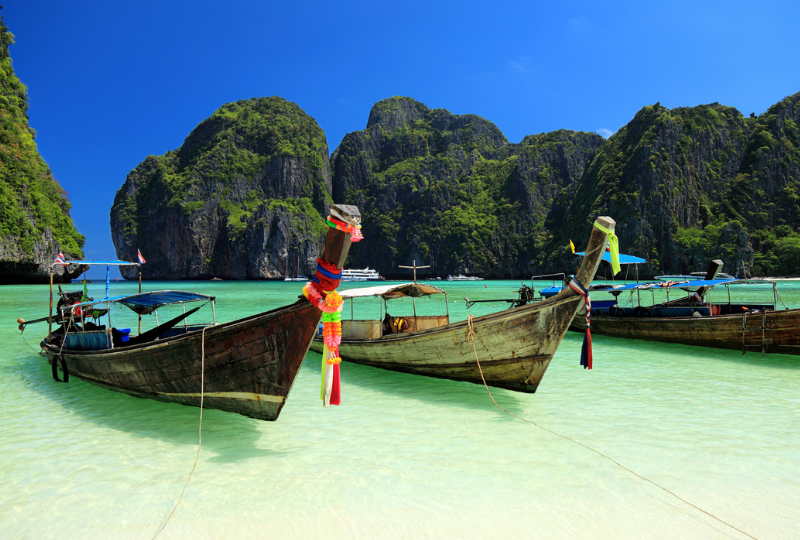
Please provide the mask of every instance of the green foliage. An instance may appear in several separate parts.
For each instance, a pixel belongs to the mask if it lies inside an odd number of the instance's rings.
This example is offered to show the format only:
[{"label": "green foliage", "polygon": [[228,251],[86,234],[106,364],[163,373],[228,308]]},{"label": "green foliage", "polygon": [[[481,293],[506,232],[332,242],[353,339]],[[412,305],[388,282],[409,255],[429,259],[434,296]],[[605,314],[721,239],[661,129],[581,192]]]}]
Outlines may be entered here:
[{"label": "green foliage", "polygon": [[41,157],[34,141],[35,131],[28,125],[27,108],[27,89],[14,74],[8,49],[9,45],[14,43],[13,36],[0,18],[0,235],[4,241],[15,242],[22,252],[32,256],[35,245],[42,243],[47,227],[68,257],[83,257],[82,249],[85,239],[77,230],[69,214],[70,204],[67,194],[54,178],[47,165]]},{"label": "green foliage", "polygon": [[[224,105],[195,128],[181,147],[162,156],[149,156],[129,175],[126,184],[117,194],[112,211],[112,221],[120,223],[127,237],[134,238],[144,228],[152,213],[169,208],[180,209],[188,222],[197,219],[216,208],[217,204],[210,204],[209,191],[225,214],[229,238],[234,241],[243,237],[259,208],[280,206],[295,214],[308,211],[312,217],[295,221],[302,230],[319,232],[323,207],[331,202],[326,183],[327,142],[324,134],[315,121],[296,105],[278,97],[245,100]],[[299,184],[299,193],[286,194],[291,189],[274,181],[270,175],[282,175],[289,166],[300,169],[300,174],[293,177]]]}]

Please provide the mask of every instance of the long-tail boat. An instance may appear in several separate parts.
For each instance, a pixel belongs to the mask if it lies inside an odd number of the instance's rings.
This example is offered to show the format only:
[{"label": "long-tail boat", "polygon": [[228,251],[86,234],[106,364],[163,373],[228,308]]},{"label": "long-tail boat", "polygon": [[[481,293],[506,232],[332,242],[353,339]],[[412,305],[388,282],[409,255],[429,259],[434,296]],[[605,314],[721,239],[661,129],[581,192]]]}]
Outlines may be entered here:
[{"label": "long-tail boat", "polygon": [[[705,280],[684,280],[614,286],[603,290],[615,296],[610,300],[592,299],[591,322],[591,334],[729,349],[741,350],[743,354],[749,350],[765,353],[800,354],[800,309],[777,308],[781,300],[775,280],[752,280],[718,279],[720,275],[714,275]],[[772,298],[761,303],[732,301],[731,291],[751,290],[759,284],[772,285]],[[707,301],[707,297],[712,288],[727,288],[728,301]],[[581,332],[585,326],[581,316],[576,316],[570,329]],[[656,302],[656,293],[666,297],[666,301]]]},{"label": "long-tail boat", "polygon": [[[551,298],[463,321],[451,323],[448,315],[402,317],[402,322],[390,316],[374,320],[342,320],[342,336],[339,351],[342,360],[391,370],[482,384],[484,379],[488,385],[529,393],[535,392],[574,316],[584,303],[584,297],[568,286]],[[613,234],[616,222],[608,217],[599,217],[592,230],[587,252],[575,277],[579,283],[590,284],[599,266],[609,234]],[[406,296],[412,298],[445,292],[427,284],[409,283],[401,285],[345,290],[340,293],[345,300],[363,296],[378,296],[384,300]],[[310,349],[318,352],[322,350],[322,340],[315,339]],[[475,350],[469,341],[471,334],[474,338]]]},{"label": "long-tail boat", "polygon": [[[214,297],[179,291],[159,291],[112,298],[95,301],[75,301],[82,293],[64,293],[54,318],[52,282],[51,278],[50,316],[44,318],[50,325],[48,336],[41,342],[42,354],[53,366],[53,377],[58,380],[57,366],[61,368],[65,382],[71,375],[104,387],[140,397],[200,407],[202,394],[204,407],[233,412],[259,419],[275,421],[278,417],[321,319],[321,310],[303,297],[291,305],[225,323],[181,325],[197,308],[184,313],[137,335],[131,335],[111,326],[111,307],[117,304],[128,307],[141,315],[169,305],[203,302],[214,304]],[[351,228],[329,228],[321,258],[341,270],[351,244],[351,231],[357,231],[360,214],[355,206],[333,205],[330,213]],[[90,264],[95,261],[59,261],[55,264]],[[88,320],[98,313],[97,324]]]}]

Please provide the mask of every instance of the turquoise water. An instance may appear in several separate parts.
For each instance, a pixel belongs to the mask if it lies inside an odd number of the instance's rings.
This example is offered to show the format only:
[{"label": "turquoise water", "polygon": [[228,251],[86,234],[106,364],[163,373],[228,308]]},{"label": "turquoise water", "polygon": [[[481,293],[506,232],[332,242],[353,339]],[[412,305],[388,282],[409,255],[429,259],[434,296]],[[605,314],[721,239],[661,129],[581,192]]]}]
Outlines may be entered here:
[{"label": "turquoise water", "polygon": [[[344,363],[342,369],[342,406],[323,409],[319,400],[319,355],[310,353],[277,423],[268,423],[210,409],[203,413],[203,441],[199,462],[180,506],[159,538],[513,538],[722,539],[746,537],[582,447],[496,410],[482,386],[402,374]],[[508,410],[597,450],[759,539],[800,538],[800,357],[737,352],[594,337],[594,369],[588,372],[578,366],[582,336],[568,333],[535,395],[492,389],[496,401]],[[14,320],[46,315],[47,286],[5,286],[0,297],[0,396],[0,538],[152,538],[177,501],[196,455],[199,409],[132,398],[72,378],[67,385],[53,382],[48,365],[21,339]],[[229,320],[294,301],[302,283],[218,282],[145,283],[146,289],[182,289],[217,295],[217,321]],[[506,304],[479,304],[467,311],[463,299],[514,297],[520,282],[436,282],[446,291],[452,321],[502,308]],[[444,309],[444,298],[417,301],[418,313],[437,313]],[[36,349],[47,325],[31,325],[22,336]],[[782,296],[793,307],[800,307],[800,285],[789,282]],[[356,316],[379,315],[375,303],[355,306]],[[135,318],[115,310],[115,325],[135,325]],[[112,294],[136,291],[135,283],[113,283]],[[90,295],[102,298],[104,284],[90,284]],[[389,310],[395,315],[414,308],[408,303]]]}]

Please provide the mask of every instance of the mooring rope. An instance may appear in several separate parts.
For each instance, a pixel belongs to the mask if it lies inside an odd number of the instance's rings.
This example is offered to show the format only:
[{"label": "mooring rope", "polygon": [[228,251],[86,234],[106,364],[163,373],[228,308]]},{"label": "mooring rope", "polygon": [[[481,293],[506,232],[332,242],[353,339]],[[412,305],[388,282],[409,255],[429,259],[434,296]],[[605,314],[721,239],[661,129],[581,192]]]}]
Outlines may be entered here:
[{"label": "mooring rope", "polygon": [[189,475],[181,493],[178,501],[172,510],[164,523],[156,534],[154,535],[153,540],[159,536],[164,529],[182,500],[185,491],[190,481],[197,464],[201,447],[202,439],[202,422],[204,399],[204,347],[205,339],[204,335],[207,327],[203,327],[202,331],[201,348],[201,392],[200,415],[198,433],[199,438],[196,456],[195,460]]},{"label": "mooring rope", "polygon": [[619,467],[639,478],[659,488],[677,499],[729,527],[754,540],[758,540],[757,538],[688,501],[666,488],[626,467],[607,455],[567,436],[558,433],[540,425],[535,422],[527,420],[513,413],[506,410],[496,402],[491,393],[485,380],[479,360],[475,343],[475,335],[473,321],[475,315],[470,315],[467,320],[468,328],[467,342],[472,345],[483,383],[489,396],[496,407],[510,415],[550,433],[557,436],[570,441],[584,448],[593,452],[610,461]]},{"label": "mooring rope", "polygon": [[38,355],[39,353],[40,352],[35,350],[27,341],[24,336],[24,331],[21,331],[20,334],[24,343],[36,354]]}]

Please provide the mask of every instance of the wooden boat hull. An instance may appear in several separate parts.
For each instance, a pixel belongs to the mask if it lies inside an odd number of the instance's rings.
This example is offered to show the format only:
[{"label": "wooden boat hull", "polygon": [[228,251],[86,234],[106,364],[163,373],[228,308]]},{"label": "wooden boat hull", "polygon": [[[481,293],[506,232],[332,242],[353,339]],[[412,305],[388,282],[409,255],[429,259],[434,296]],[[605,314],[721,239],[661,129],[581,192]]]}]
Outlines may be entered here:
[{"label": "wooden boat hull", "polygon": [[[100,351],[61,351],[60,355],[66,363],[68,374],[98,385],[139,397],[200,407],[202,387],[204,407],[232,412],[263,420],[276,420],[282,409],[320,319],[320,310],[303,299],[294,305],[266,312],[228,323],[212,326],[185,334],[141,345]],[[43,353],[52,364],[60,349],[44,340],[42,344]]]},{"label": "wooden boat hull", "polygon": [[[202,406],[241,414],[258,419],[274,421],[278,418],[321,319],[321,309],[302,298],[295,304],[243,318],[238,320],[140,344],[92,351],[63,350],[49,341],[53,333],[41,343],[43,354],[55,368],[54,361],[66,368],[65,372],[98,385],[140,397],[195,406]],[[351,244],[351,233],[333,228],[328,228],[321,258],[342,268]],[[331,209],[341,216],[360,217],[358,208],[345,205],[334,205]]]},{"label": "wooden boat hull", "polygon": [[[342,360],[391,370],[462,381],[489,385],[529,393],[536,391],[575,314],[584,305],[584,299],[568,286],[552,298],[472,319],[475,347],[469,342],[469,327],[468,320],[423,330],[386,335],[372,339],[343,339],[338,349]],[[590,283],[594,277],[607,241],[607,234],[597,226],[613,231],[615,224],[613,219],[603,216],[598,218],[592,230],[586,255],[576,277],[581,283]],[[321,353],[323,344],[319,336],[312,344],[311,349]]]},{"label": "wooden boat hull", "polygon": [[[547,300],[472,319],[479,366],[473,348],[468,341],[468,322],[463,321],[436,328],[401,334],[394,334],[371,340],[343,340],[338,350],[343,361],[403,372],[482,384],[481,371],[488,385],[529,393],[535,392],[575,313],[582,306],[583,298],[572,296],[567,298]],[[311,350],[321,353],[323,344],[318,336],[312,343]]]},{"label": "wooden boat hull", "polygon": [[[747,350],[767,353],[800,354],[800,308],[790,310],[768,311],[743,315],[720,315],[700,317],[633,317],[591,316],[591,331],[593,335],[600,335],[711,347],[727,349]],[[577,315],[569,330],[585,332],[585,316]]]}]

